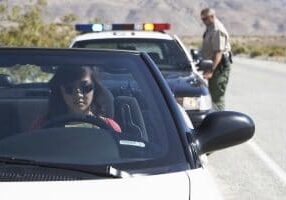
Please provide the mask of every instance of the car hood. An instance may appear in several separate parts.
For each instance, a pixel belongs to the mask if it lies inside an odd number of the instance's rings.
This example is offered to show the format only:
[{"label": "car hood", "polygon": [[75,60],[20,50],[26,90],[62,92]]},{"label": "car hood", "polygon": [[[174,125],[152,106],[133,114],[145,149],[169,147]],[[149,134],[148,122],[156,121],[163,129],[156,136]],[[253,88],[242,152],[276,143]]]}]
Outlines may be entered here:
[{"label": "car hood", "polygon": [[36,182],[4,182],[0,183],[0,187],[1,199],[9,200],[20,199],[38,200],[65,199],[73,200],[78,199],[92,200],[100,198],[101,199],[145,199],[180,199],[185,200],[189,199],[190,187],[188,175],[186,172],[178,172],[176,173],[158,175],[142,176],[120,179],[112,179],[90,180],[80,181]]},{"label": "car hood", "polygon": [[206,83],[196,74],[194,72],[184,71],[178,71],[180,72],[174,71],[162,71],[162,73],[164,77],[167,81],[171,89],[175,95],[176,96],[182,96],[180,97],[187,96],[198,96],[205,95],[209,94]]}]

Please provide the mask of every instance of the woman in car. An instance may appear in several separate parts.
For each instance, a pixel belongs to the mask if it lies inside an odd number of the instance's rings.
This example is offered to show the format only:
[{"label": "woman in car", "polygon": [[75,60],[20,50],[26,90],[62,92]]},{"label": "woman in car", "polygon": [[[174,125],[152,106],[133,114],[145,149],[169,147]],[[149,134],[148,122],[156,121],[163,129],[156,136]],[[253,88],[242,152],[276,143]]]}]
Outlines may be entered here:
[{"label": "woman in car", "polygon": [[98,93],[96,91],[102,90],[102,86],[99,82],[95,71],[93,68],[86,66],[82,67],[62,67],[58,68],[54,76],[50,81],[51,95],[49,101],[48,111],[47,115],[44,120],[39,120],[34,127],[40,127],[48,121],[60,116],[67,114],[79,114],[95,116],[101,118],[107,125],[111,127],[117,132],[121,132],[121,127],[112,119],[101,115],[97,112],[100,110],[100,105],[95,101]]}]

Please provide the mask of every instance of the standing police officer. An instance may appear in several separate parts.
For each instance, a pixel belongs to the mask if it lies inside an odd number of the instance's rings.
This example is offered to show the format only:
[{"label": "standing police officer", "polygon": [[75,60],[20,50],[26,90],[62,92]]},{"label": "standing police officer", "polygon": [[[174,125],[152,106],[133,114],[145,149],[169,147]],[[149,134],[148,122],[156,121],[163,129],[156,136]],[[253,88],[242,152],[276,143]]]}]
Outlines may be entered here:
[{"label": "standing police officer", "polygon": [[230,64],[232,63],[231,54],[231,49],[229,41],[229,36],[227,31],[222,23],[216,18],[215,10],[208,8],[201,10],[201,18],[203,22],[206,26],[206,30],[203,36],[202,55],[203,59],[209,59],[213,61],[212,71],[208,71],[204,73],[204,78],[208,80],[210,93],[211,93],[213,103],[216,105],[219,110],[224,110],[225,106],[225,102],[224,98],[226,89],[228,82],[230,70]]}]

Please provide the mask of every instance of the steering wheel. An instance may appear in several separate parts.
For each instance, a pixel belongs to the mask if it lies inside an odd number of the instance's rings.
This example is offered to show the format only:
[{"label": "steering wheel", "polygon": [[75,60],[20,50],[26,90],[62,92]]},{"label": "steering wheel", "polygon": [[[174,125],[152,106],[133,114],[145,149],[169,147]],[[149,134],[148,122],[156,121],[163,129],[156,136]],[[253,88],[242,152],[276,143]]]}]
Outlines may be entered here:
[{"label": "steering wheel", "polygon": [[87,115],[81,114],[65,114],[67,115],[62,115],[54,118],[48,121],[42,128],[51,128],[60,126],[64,125],[68,123],[75,122],[81,122],[91,124],[103,129],[112,130],[114,129],[104,121],[105,120],[98,116]]}]

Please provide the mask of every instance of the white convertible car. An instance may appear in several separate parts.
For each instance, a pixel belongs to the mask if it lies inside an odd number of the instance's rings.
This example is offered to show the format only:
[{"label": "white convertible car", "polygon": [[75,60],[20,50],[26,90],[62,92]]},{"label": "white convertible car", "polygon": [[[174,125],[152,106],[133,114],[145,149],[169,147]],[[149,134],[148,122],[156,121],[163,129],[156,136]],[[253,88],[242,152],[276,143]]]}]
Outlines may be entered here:
[{"label": "white convertible car", "polygon": [[83,199],[87,200],[102,199],[193,199],[220,199],[219,195],[206,168],[202,164],[200,156],[218,150],[244,142],[254,135],[254,124],[251,118],[242,113],[229,111],[210,113],[196,130],[189,128],[166,81],[155,64],[146,53],[134,51],[78,49],[1,48],[0,48],[0,200],[13,200],[17,199],[38,200]]}]

